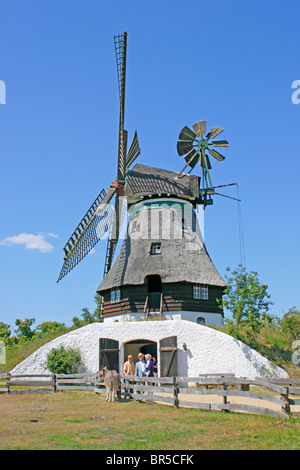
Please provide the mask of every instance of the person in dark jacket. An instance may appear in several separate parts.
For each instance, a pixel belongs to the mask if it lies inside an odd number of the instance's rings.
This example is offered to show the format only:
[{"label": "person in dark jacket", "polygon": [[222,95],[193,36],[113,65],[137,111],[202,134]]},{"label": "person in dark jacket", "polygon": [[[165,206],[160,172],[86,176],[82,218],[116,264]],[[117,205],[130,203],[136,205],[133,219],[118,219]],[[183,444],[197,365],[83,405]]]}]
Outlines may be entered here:
[{"label": "person in dark jacket", "polygon": [[146,354],[145,356],[146,364],[146,376],[149,377],[154,377],[154,371],[152,357],[150,354]]}]

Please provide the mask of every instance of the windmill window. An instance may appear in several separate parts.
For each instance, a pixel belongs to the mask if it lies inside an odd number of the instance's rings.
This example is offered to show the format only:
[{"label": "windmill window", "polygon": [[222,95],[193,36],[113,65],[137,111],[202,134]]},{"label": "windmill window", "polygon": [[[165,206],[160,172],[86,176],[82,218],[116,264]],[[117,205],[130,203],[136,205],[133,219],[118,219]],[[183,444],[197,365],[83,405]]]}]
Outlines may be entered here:
[{"label": "windmill window", "polygon": [[121,299],[121,289],[119,288],[115,288],[117,289],[112,289],[111,292],[111,301],[112,303],[119,302]]},{"label": "windmill window", "polygon": [[160,254],[161,252],[161,243],[152,243],[151,248],[151,254]]},{"label": "windmill window", "polygon": [[196,299],[208,300],[208,287],[207,285],[195,284],[193,286],[193,298]]}]

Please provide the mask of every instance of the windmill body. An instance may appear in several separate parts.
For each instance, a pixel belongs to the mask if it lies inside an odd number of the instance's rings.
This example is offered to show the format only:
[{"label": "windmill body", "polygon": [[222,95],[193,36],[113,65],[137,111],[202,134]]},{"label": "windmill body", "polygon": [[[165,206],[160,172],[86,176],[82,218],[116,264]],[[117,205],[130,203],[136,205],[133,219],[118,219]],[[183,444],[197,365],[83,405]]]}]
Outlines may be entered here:
[{"label": "windmill body", "polygon": [[199,201],[199,190],[200,178],[193,175],[185,175],[181,180],[176,179],[177,173],[137,164],[127,177],[125,188],[129,218],[125,237],[118,256],[110,271],[104,278],[97,291],[104,299],[104,321],[127,320],[137,318],[146,318],[152,315],[159,315],[171,319],[185,319],[208,324],[222,324],[223,314],[216,299],[221,298],[225,283],[214,266],[207,252],[195,212],[195,208]]}]

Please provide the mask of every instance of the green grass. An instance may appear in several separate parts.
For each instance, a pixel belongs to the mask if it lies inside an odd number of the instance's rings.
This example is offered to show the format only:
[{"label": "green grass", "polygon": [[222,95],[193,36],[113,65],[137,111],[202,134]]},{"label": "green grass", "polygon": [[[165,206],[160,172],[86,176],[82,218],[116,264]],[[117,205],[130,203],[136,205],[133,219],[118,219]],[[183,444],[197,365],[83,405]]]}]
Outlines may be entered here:
[{"label": "green grass", "polygon": [[47,396],[42,394],[16,396],[0,395],[0,449],[12,449],[90,450],[151,450],[246,449],[268,450],[281,449],[300,449],[300,419],[292,418],[289,422],[267,416],[251,415],[213,411],[207,412],[191,409],[178,409],[166,406],[153,405],[126,400],[112,404],[106,402],[104,396],[89,392],[59,392]]}]

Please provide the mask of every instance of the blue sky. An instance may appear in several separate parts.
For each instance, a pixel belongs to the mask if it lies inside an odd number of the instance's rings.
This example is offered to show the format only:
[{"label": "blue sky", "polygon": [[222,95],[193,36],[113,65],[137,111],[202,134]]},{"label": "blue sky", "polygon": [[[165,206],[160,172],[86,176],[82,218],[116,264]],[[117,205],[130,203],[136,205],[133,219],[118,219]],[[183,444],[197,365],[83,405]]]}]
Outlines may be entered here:
[{"label": "blue sky", "polygon": [[[36,325],[47,320],[60,321],[70,325],[74,316],[80,316],[82,307],[94,308],[94,294],[102,278],[106,243],[98,243],[93,254],[87,257],[60,284],[56,283],[63,261],[63,246],[82,217],[102,188],[107,188],[116,175],[118,119],[118,90],[113,36],[127,30],[128,44],[125,124],[130,141],[136,128],[142,150],[138,163],[180,171],[183,165],[175,150],[178,135],[183,126],[204,119],[210,124],[223,127],[230,145],[224,162],[213,164],[211,174],[214,185],[237,182],[239,186],[247,271],[258,271],[261,282],[267,284],[273,301],[272,313],[280,316],[295,304],[300,309],[299,268],[299,194],[300,104],[292,103],[293,81],[300,80],[299,59],[299,29],[300,5],[298,0],[281,2],[200,0],[129,1],[79,0],[2,0],[0,10],[0,79],[6,84],[6,104],[0,105],[1,158],[0,179],[0,321],[14,325],[15,318],[36,317]],[[205,243],[213,261],[223,277],[227,266],[236,267],[240,261],[238,214],[236,201],[216,196],[212,207],[205,211]],[[236,197],[235,187],[228,187],[222,193]]]}]

